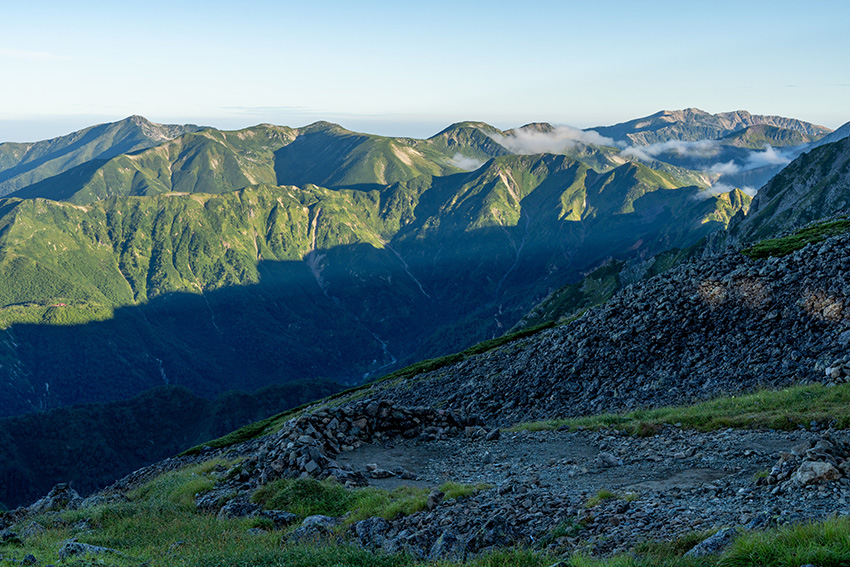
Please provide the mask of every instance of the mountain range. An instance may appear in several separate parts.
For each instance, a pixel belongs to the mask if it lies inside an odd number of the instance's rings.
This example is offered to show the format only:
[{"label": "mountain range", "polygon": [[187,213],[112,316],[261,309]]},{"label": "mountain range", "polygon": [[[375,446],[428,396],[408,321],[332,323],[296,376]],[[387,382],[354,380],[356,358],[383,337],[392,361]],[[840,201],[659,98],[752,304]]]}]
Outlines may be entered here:
[{"label": "mountain range", "polygon": [[[83,402],[106,402],[164,383],[182,384],[207,397],[232,389],[253,390],[275,382],[322,376],[350,383],[385,372],[400,364],[455,351],[510,329],[541,299],[610,259],[647,258],[670,248],[687,248],[749,207],[750,197],[739,190],[720,192],[712,188],[719,176],[708,168],[696,171],[655,159],[647,163],[594,134],[537,123],[504,132],[484,123],[460,122],[425,140],[358,134],[324,121],[300,128],[264,125],[233,132],[191,126],[164,126],[135,117],[30,146],[24,156],[14,154],[15,144],[2,145],[6,178],[33,181],[0,202],[0,320],[6,330],[0,349],[2,379],[10,393],[0,408],[5,415]],[[746,120],[719,119],[733,140],[725,146],[746,154],[757,141],[807,140],[826,131],[808,124],[741,114]],[[698,133],[706,117],[685,115]],[[246,342],[254,355],[243,361]],[[768,121],[780,125],[751,130]]]},{"label": "mountain range", "polygon": [[[161,385],[182,385],[209,399],[231,390],[253,391],[274,384],[323,377],[352,385],[418,361],[451,353],[514,329],[570,318],[607,299],[627,284],[659,274],[685,259],[702,255],[706,241],[738,242],[777,234],[844,209],[841,184],[846,182],[846,139],[817,146],[828,130],[798,121],[738,113],[715,115],[691,110],[658,115],[590,133],[541,123],[505,131],[477,122],[456,123],[426,141],[358,134],[326,122],[299,128],[261,125],[232,133],[193,126],[160,126],[138,117],[29,146],[30,159],[14,144],[0,144],[4,179],[33,181],[0,200],[0,374],[4,392],[0,415],[9,416],[77,404],[125,399]],[[752,190],[722,186],[731,173],[711,168],[718,155],[753,165],[776,146],[802,154],[758,194],[749,214]],[[654,137],[629,138],[628,134],[650,130]],[[805,215],[784,214],[805,204]],[[789,154],[766,167],[778,169]]]}]

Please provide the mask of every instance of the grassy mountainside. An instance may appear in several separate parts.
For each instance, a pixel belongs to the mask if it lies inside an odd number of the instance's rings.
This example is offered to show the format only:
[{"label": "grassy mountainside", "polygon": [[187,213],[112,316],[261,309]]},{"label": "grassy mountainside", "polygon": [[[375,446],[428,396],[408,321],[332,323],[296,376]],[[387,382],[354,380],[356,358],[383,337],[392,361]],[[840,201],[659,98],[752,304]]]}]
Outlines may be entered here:
[{"label": "grassy mountainside", "polygon": [[255,184],[298,185],[313,184],[328,187],[384,185],[425,175],[440,175],[462,171],[452,160],[454,153],[443,153],[440,143],[431,144],[426,141],[390,138],[350,132],[335,124],[319,122],[300,129],[263,125],[232,132],[207,129],[185,135],[147,150],[106,160],[92,160],[64,173],[31,185],[15,193],[18,198],[46,198],[84,204],[112,196],[138,196],[174,192],[218,194],[238,190]]},{"label": "grassy mountainside", "polygon": [[165,125],[153,123],[140,116],[132,116],[117,122],[98,125],[64,136],[34,143],[0,143],[0,197],[94,160],[105,160],[115,156],[155,146],[189,132],[199,130],[195,125]]}]

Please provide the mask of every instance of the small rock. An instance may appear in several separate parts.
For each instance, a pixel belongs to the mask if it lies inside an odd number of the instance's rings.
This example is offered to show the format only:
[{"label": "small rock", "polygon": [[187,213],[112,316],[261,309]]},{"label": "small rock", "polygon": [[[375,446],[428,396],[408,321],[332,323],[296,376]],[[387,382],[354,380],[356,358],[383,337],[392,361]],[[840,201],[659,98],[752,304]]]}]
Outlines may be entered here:
[{"label": "small rock", "polygon": [[315,541],[329,534],[332,530],[340,521],[340,519],[322,515],[314,515],[305,518],[300,527],[293,531],[289,537],[291,541],[298,542],[304,542]]},{"label": "small rock", "polygon": [[466,549],[466,545],[452,530],[446,530],[440,536],[433,545],[429,553],[428,558],[432,560],[442,559],[457,560],[463,561]]},{"label": "small rock", "polygon": [[606,452],[600,452],[597,456],[595,462],[597,467],[606,468],[613,467],[617,466],[622,465],[622,461],[616,458],[613,454]]},{"label": "small rock", "polygon": [[77,492],[66,483],[59,483],[47,495],[30,506],[29,509],[32,513],[42,513],[52,511],[59,511],[67,509],[76,509],[84,501]]},{"label": "small rock", "polygon": [[353,529],[361,544],[365,547],[379,547],[383,545],[386,535],[390,531],[391,526],[385,519],[377,517],[372,517],[355,523]]},{"label": "small rock", "polygon": [[735,528],[728,527],[722,529],[705,540],[695,546],[684,555],[686,557],[699,557],[707,555],[718,554],[731,545],[738,533]]},{"label": "small rock", "polygon": [[260,512],[260,517],[272,521],[276,529],[279,529],[294,524],[298,519],[298,515],[282,510],[268,510]]},{"label": "small rock", "polygon": [[71,557],[104,554],[117,554],[118,552],[112,549],[104,547],[76,542],[75,540],[67,540],[59,551],[58,553],[59,559],[64,561]]},{"label": "small rock", "polygon": [[34,565],[38,563],[37,559],[32,554],[28,554],[22,559],[21,564],[24,565]]},{"label": "small rock", "polygon": [[369,473],[371,478],[376,479],[380,479],[393,477],[396,475],[392,472],[387,470],[381,469],[375,469]]},{"label": "small rock", "polygon": [[218,514],[218,518],[231,518],[252,517],[258,514],[260,506],[256,504],[242,500],[233,499],[226,503],[220,510]]},{"label": "small rock", "polygon": [[427,506],[428,510],[432,510],[436,508],[442,501],[445,496],[445,493],[437,489],[433,489],[429,494],[427,501]]}]

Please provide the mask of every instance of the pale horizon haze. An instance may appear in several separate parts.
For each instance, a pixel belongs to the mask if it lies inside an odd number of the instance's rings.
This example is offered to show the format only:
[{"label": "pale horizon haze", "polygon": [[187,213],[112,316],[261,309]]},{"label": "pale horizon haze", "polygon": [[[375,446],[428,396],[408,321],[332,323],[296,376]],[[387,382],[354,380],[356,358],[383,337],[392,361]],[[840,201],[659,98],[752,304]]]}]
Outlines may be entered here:
[{"label": "pale horizon haze", "polygon": [[850,3],[830,0],[805,3],[784,1],[646,2],[607,1],[447,2],[320,1],[304,3],[246,0],[242,2],[153,0],[141,4],[83,0],[73,3],[37,0],[4,6],[0,25],[0,141],[37,141],[134,114],[162,123],[194,123],[232,130],[265,122],[297,127],[320,119],[337,122],[350,129],[393,136],[429,137],[453,122],[478,119],[504,129],[539,120],[585,128],[616,123],[667,110],[697,107],[712,113],[736,110],[792,117],[835,128],[850,120],[850,34],[846,33]]}]

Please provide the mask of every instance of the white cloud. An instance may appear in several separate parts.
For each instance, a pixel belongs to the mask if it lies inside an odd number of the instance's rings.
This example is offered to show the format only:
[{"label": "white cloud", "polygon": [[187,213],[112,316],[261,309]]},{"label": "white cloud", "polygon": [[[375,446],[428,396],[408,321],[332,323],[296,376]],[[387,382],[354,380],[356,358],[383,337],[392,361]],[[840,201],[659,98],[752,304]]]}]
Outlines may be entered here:
[{"label": "white cloud", "polygon": [[523,155],[530,155],[544,153],[560,153],[573,148],[576,144],[601,145],[611,146],[615,145],[614,140],[603,136],[594,131],[586,131],[568,126],[556,126],[551,131],[545,132],[529,129],[520,129],[512,131],[510,135],[506,136],[499,134],[490,134],[491,138],[512,152]]},{"label": "white cloud", "polygon": [[720,162],[716,163],[709,167],[708,171],[715,173],[721,173],[719,174],[729,175],[741,172],[741,167],[732,160],[726,162]]},{"label": "white cloud", "polygon": [[748,170],[771,165],[786,165],[792,161],[792,156],[780,151],[778,151],[768,144],[763,152],[754,152],[748,156],[743,169]]},{"label": "white cloud", "polygon": [[485,161],[476,159],[471,157],[464,156],[457,152],[450,161],[451,164],[461,169],[468,171],[476,170],[483,165]]},{"label": "white cloud", "polygon": [[703,140],[690,142],[677,140],[671,140],[669,141],[651,144],[645,147],[633,146],[628,147],[621,152],[623,156],[631,156],[643,161],[650,161],[656,157],[664,153],[674,153],[681,157],[698,157],[707,158],[716,155],[720,150],[719,144],[713,140]]},{"label": "white cloud", "polygon": [[756,188],[749,186],[738,187],[725,183],[719,182],[714,184],[710,187],[701,191],[696,196],[698,200],[706,199],[717,196],[721,194],[727,193],[737,188],[751,197],[755,196],[757,192]]}]

